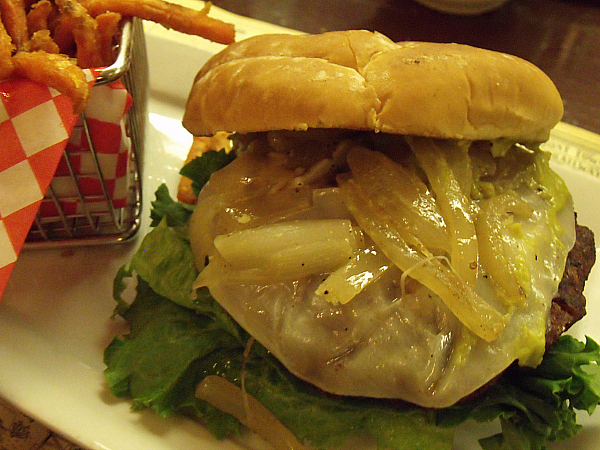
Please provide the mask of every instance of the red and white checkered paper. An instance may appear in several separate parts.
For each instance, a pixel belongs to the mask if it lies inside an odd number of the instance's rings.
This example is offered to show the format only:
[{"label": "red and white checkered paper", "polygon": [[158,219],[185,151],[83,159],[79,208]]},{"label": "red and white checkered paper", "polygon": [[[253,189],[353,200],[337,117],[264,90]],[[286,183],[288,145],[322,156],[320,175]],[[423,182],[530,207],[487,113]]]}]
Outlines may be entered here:
[{"label": "red and white checkered paper", "polygon": [[[56,215],[50,202],[43,202],[44,196],[51,182],[58,196],[67,196],[75,187],[70,180],[63,156],[65,148],[78,154],[70,159],[76,173],[80,174],[80,183],[86,195],[102,195],[101,186],[96,177],[91,176],[92,160],[80,119],[72,114],[72,104],[69,98],[46,86],[26,79],[8,79],[0,82],[0,298],[4,291],[10,275],[38,210],[43,216]],[[116,208],[125,207],[128,186],[127,179],[130,145],[124,134],[122,119],[131,104],[131,98],[121,83],[117,81],[108,85],[94,87],[85,111],[90,131],[109,193]],[[101,69],[85,70],[88,81],[93,84]],[[74,212],[80,207],[77,201],[62,204],[67,213]],[[107,208],[105,201],[101,208]]]}]

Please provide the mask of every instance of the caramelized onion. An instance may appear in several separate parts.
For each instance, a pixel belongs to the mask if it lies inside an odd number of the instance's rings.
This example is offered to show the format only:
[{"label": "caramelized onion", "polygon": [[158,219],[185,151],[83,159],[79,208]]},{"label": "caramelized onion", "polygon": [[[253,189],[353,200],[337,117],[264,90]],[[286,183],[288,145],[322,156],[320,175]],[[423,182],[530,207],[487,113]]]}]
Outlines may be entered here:
[{"label": "caramelized onion", "polygon": [[405,224],[406,232],[404,239],[415,245],[421,246],[422,251],[440,250],[444,252],[450,251],[450,245],[444,219],[437,208],[435,200],[425,184],[416,176],[381,153],[369,150],[363,147],[355,146],[348,153],[348,161],[353,177],[368,198],[377,198],[377,203],[392,216]]},{"label": "caramelized onion", "polygon": [[214,240],[214,245],[219,254],[233,270],[255,270],[271,275],[273,280],[290,279],[297,279],[324,272],[330,272],[346,264],[358,248],[359,236],[349,220],[337,219],[326,219],[322,220],[302,220],[270,224],[218,236]]},{"label": "caramelized onion", "polygon": [[482,299],[449,267],[443,264],[436,258],[431,258],[410,246],[402,236],[404,224],[366,194],[356,180],[339,177],[341,192],[349,209],[362,229],[395,265],[404,271],[410,270],[410,276],[438,295],[461,322],[475,334],[489,342],[495,340],[507,324],[506,318]]},{"label": "caramelized onion", "polygon": [[466,195],[449,164],[450,154],[452,159],[459,159],[462,154],[464,159],[463,165],[470,167],[468,154],[464,153],[454,141],[436,141],[431,138],[407,138],[411,148],[419,161],[436,196],[437,204],[441,210],[449,232],[451,244],[450,260],[453,268],[464,282],[471,286],[475,286],[478,270],[478,242],[474,222],[471,211],[470,200]]},{"label": "caramelized onion", "polygon": [[224,378],[216,375],[208,375],[196,388],[196,397],[207,402],[218,409],[233,416],[243,424],[273,446],[274,450],[304,450],[305,448],[289,430],[266,408],[257,400],[246,392]]},{"label": "caramelized onion", "polygon": [[391,263],[387,257],[381,252],[374,249],[362,249],[357,252],[347,264],[329,275],[320,285],[315,293],[333,304],[346,304],[368,286],[374,282],[390,267]]},{"label": "caramelized onion", "polygon": [[215,235],[224,234],[264,222],[263,215],[273,215],[278,213],[276,209],[271,210],[259,206],[259,197],[267,204],[284,208],[287,212],[304,207],[310,200],[303,191],[295,195],[293,191],[285,191],[290,194],[279,199],[270,194],[289,184],[294,177],[293,171],[285,167],[285,159],[281,156],[259,148],[261,142],[257,142],[254,149],[249,149],[225,167],[211,175],[209,182],[205,185],[199,195],[197,204],[190,222],[190,229],[202,230],[202,232],[191,234],[191,245],[198,270],[202,269],[206,257],[214,253],[213,239]]},{"label": "caramelized onion", "polygon": [[480,256],[482,264],[490,278],[500,298],[509,306],[520,306],[524,304],[527,294],[529,275],[526,265],[522,263],[517,268],[518,258],[514,257],[508,258],[508,251],[512,256],[520,247],[519,243],[523,236],[515,236],[515,231],[518,235],[518,223],[515,218],[525,218],[533,214],[533,210],[520,198],[512,191],[506,191],[481,203],[479,217],[476,223],[477,233],[480,238]]}]

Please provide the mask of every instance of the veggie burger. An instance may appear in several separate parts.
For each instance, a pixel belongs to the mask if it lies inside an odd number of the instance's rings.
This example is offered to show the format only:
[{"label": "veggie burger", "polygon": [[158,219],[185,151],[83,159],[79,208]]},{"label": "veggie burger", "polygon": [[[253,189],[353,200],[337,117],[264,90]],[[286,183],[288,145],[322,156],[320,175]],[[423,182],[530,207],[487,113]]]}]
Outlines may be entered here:
[{"label": "veggie burger", "polygon": [[[586,313],[582,287],[595,260],[592,231],[577,224],[572,199],[562,179],[549,166],[549,154],[539,148],[563,114],[562,100],[551,80],[537,67],[517,57],[463,45],[392,41],[380,34],[363,31],[346,31],[312,35],[262,35],[233,44],[209,60],[194,79],[182,123],[195,136],[230,134],[231,149],[206,153],[183,171],[196,174],[197,204],[188,207],[156,194],[154,244],[141,243],[144,249],[120,275],[136,272],[149,291],[196,317],[207,317],[203,330],[222,324],[208,351],[196,355],[185,364],[189,393],[163,408],[171,411],[194,403],[195,413],[211,427],[211,416],[192,388],[208,375],[221,375],[264,404],[298,439],[323,449],[332,442],[295,424],[293,416],[308,413],[296,403],[308,397],[355,412],[362,420],[348,435],[361,428],[372,434],[380,448],[450,448],[453,438],[439,435],[440,443],[414,442],[405,437],[411,427],[402,427],[397,444],[375,432],[369,407],[399,414],[392,421],[417,423],[445,433],[462,420],[501,417],[506,448],[514,448],[508,428],[511,423],[531,447],[574,434],[546,421],[545,428],[521,422],[519,408],[499,407],[498,392],[532,392],[526,382],[536,377],[557,380],[549,360],[570,352],[587,354],[578,365],[595,367],[600,356],[593,340],[585,344],[560,335]],[[107,377],[114,387],[130,376],[128,388],[117,394],[137,396],[131,386],[131,369],[126,376],[118,371],[118,350],[137,337],[134,308],[145,288],[139,288],[134,306],[120,305],[122,315],[132,323],[132,335],[117,339],[107,350]],[[589,401],[549,395],[552,410],[593,409],[599,400],[590,377],[577,384]],[[261,377],[259,372],[269,365],[294,388],[289,409]],[[160,232],[181,243],[181,252],[154,272],[141,260],[167,249]],[[218,352],[225,352],[228,364],[215,362]],[[174,272],[179,280],[165,288]]]}]

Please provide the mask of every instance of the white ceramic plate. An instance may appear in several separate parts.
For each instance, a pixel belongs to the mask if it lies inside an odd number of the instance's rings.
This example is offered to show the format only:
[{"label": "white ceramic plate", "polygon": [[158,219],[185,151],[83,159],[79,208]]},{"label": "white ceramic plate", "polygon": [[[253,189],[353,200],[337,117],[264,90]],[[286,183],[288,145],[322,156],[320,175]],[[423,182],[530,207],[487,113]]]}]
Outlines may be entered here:
[{"label": "white ceramic plate", "polygon": [[[129,402],[113,398],[104,382],[102,352],[114,335],[123,330],[121,322],[109,319],[115,305],[111,297],[112,281],[117,269],[130,258],[137,242],[120,246],[81,248],[63,250],[26,251],[20,256],[0,306],[0,396],[27,414],[81,446],[98,450],[235,449],[246,448],[261,449],[268,448],[259,439],[251,437],[242,443],[215,440],[200,424],[178,417],[163,419],[150,412],[131,412]],[[193,77],[204,60],[219,49],[220,45],[166,31],[156,25],[148,25],[147,32],[151,87],[144,161],[144,210],[147,217],[154,190],[164,181],[174,190],[178,180],[178,171],[187,153],[191,138],[180,125],[183,107]],[[600,212],[595,199],[600,187],[600,179],[566,165],[557,165],[557,170],[564,176],[574,195],[581,223],[589,224],[600,237]],[[551,143],[560,151],[564,161],[573,166],[582,161],[581,152],[586,152],[585,171],[600,167],[592,148],[600,137],[568,127],[561,127]],[[575,327],[573,333],[579,337],[588,334],[600,339],[600,306],[593,301],[600,296],[600,269],[595,269],[586,289],[590,301],[588,317]],[[587,428],[573,441],[554,448],[596,449],[600,435],[600,413],[593,419],[584,420]],[[223,13],[225,19],[236,23],[239,38],[254,34],[283,31],[277,27]],[[477,448],[469,443],[477,431],[465,426],[457,436],[456,449]],[[146,219],[140,233],[144,235],[149,223]]]}]

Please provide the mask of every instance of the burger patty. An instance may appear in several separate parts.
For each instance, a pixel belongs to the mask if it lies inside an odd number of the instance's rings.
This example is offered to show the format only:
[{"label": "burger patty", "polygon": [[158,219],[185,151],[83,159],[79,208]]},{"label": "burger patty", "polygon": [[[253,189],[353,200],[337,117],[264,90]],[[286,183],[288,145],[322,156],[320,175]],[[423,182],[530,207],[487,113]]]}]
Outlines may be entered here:
[{"label": "burger patty", "polygon": [[546,349],[552,347],[558,340],[561,334],[567,330],[586,314],[586,300],[583,294],[584,285],[596,258],[595,249],[595,242],[593,232],[586,226],[576,225],[576,242],[568,255],[565,270],[556,295],[553,299],[551,306],[546,333]]}]

